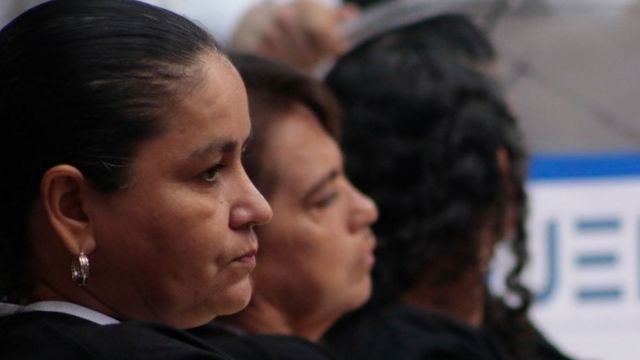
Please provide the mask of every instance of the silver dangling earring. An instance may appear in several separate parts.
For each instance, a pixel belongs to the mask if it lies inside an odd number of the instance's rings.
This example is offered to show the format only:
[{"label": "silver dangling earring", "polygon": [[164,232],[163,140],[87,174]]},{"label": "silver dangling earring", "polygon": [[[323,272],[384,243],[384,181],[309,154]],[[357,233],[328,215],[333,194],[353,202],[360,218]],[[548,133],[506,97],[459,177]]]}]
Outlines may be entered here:
[{"label": "silver dangling earring", "polygon": [[83,288],[86,284],[89,276],[89,260],[82,250],[76,259],[72,260],[71,265],[71,277],[74,283]]}]

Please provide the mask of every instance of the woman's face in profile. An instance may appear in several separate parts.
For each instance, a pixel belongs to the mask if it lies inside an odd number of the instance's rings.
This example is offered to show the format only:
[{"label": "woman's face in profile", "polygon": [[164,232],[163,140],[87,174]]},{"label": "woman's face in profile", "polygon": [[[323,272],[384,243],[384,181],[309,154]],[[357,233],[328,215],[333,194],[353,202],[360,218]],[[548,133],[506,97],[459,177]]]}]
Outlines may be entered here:
[{"label": "woman's face in profile", "polygon": [[249,274],[254,268],[257,243],[252,226],[270,220],[272,210],[247,177],[241,163],[241,153],[250,132],[250,125],[244,86],[234,69],[219,56],[207,54],[203,64],[202,81],[167,112],[164,132],[141,145],[129,169],[129,187],[112,194],[97,193],[94,210],[96,247],[91,254],[91,273],[89,288],[97,298],[122,317],[156,321],[179,327],[191,327],[210,321],[212,316],[237,312],[247,304],[251,294]]},{"label": "woman's face in profile", "polygon": [[[261,159],[267,162],[263,167],[274,184],[268,196],[274,215],[272,222],[258,231],[261,247],[254,279],[257,293],[275,295],[285,308],[317,316],[340,314],[361,305],[369,298],[371,288],[370,271],[374,262],[373,254],[375,239],[370,227],[377,218],[377,210],[374,203],[355,188],[344,175],[341,152],[335,141],[330,137],[310,111],[301,106],[295,106],[269,130],[266,144]],[[327,321],[309,318],[309,321]]]}]

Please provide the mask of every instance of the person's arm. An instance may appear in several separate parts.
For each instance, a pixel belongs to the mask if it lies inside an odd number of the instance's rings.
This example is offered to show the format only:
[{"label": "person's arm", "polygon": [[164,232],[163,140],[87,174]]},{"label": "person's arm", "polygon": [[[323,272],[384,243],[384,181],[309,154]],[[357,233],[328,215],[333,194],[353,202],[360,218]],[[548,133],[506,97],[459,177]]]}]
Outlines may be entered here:
[{"label": "person's arm", "polygon": [[324,60],[341,54],[346,46],[338,28],[341,23],[356,14],[355,8],[350,6],[342,6],[340,0],[238,0],[226,2],[206,0],[142,0],[163,7],[192,19],[211,32],[222,45],[234,50],[253,53],[276,59],[309,70]]},{"label": "person's arm", "polygon": [[356,9],[349,6],[330,6],[317,0],[295,0],[284,3],[262,3],[252,8],[240,21],[234,33],[231,44],[232,48],[242,51],[254,53],[279,60],[304,69],[311,69],[326,59],[338,56],[346,50],[346,43],[338,28],[342,22],[356,15]]}]

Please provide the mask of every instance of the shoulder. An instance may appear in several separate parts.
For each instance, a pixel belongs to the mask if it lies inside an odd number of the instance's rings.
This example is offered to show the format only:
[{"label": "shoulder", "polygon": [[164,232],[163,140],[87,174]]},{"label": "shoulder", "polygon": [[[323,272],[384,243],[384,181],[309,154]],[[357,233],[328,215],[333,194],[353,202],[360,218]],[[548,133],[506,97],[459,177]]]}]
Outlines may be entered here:
[{"label": "shoulder", "polygon": [[533,339],[535,355],[537,359],[554,360],[571,360],[571,358],[565,354],[547,339],[538,329],[534,327],[534,334]]},{"label": "shoulder", "polygon": [[298,337],[279,335],[243,334],[236,334],[222,327],[212,324],[191,331],[190,332],[216,347],[236,358],[243,359],[280,359],[285,360],[289,359],[320,360],[324,360],[333,359],[332,355],[323,347]]},{"label": "shoulder", "polygon": [[327,337],[327,344],[340,355],[356,359],[383,359],[390,358],[413,359],[503,359],[502,354],[496,354],[481,332],[471,327],[440,315],[407,306],[398,304],[369,310],[365,313],[352,316],[346,323],[342,323],[336,328],[332,329]]},{"label": "shoulder", "polygon": [[233,356],[244,359],[246,355],[252,354],[254,356],[247,358],[266,359],[284,359],[326,360],[334,358],[326,350],[319,346],[303,339],[291,336],[269,335],[246,335],[237,338],[235,341],[229,340],[225,343],[215,344]]},{"label": "shoulder", "polygon": [[86,320],[72,318],[71,316],[45,312],[33,312],[0,317],[0,359],[33,359],[49,357],[54,358],[77,359],[85,358],[90,359],[97,358],[79,343],[67,339],[67,329],[76,325],[82,326]]},{"label": "shoulder", "polygon": [[71,315],[51,312],[28,312],[0,318],[0,359],[28,359],[51,358],[78,359],[173,359],[231,359],[226,354],[204,343],[182,331],[159,325],[144,323],[132,322],[110,325],[99,325]]}]

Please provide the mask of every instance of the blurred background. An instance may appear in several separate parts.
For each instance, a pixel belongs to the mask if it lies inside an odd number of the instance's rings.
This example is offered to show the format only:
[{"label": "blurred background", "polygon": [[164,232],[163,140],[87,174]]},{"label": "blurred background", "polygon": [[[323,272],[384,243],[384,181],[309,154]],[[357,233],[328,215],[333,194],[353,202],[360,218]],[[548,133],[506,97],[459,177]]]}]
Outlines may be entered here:
[{"label": "blurred background", "polygon": [[[520,121],[531,155],[531,163],[527,185],[530,198],[530,220],[528,224],[530,257],[526,278],[536,296],[531,317],[547,337],[567,354],[579,359],[640,359],[640,121],[637,117],[640,112],[640,0],[474,0],[358,1],[367,10],[361,14],[372,18],[359,20],[370,23],[345,29],[358,42],[368,28],[382,27],[396,17],[419,18],[430,12],[454,11],[467,14],[488,33],[497,49],[500,63],[496,70],[514,112]],[[510,260],[504,251],[498,251],[492,266],[491,286],[499,293],[501,279]],[[383,6],[393,4],[406,3],[404,10],[382,11]]]},{"label": "blurred background", "polygon": [[[640,72],[637,67],[640,62],[640,2],[631,0],[531,0],[527,1],[505,1],[469,2],[470,13],[489,32],[498,50],[501,61],[499,72],[514,111],[521,122],[532,156],[528,187],[531,200],[529,229],[531,256],[528,279],[537,296],[532,314],[535,321],[549,338],[568,353],[580,359],[636,359],[640,357],[640,118]],[[497,273],[504,259],[498,256],[495,263]]]}]

